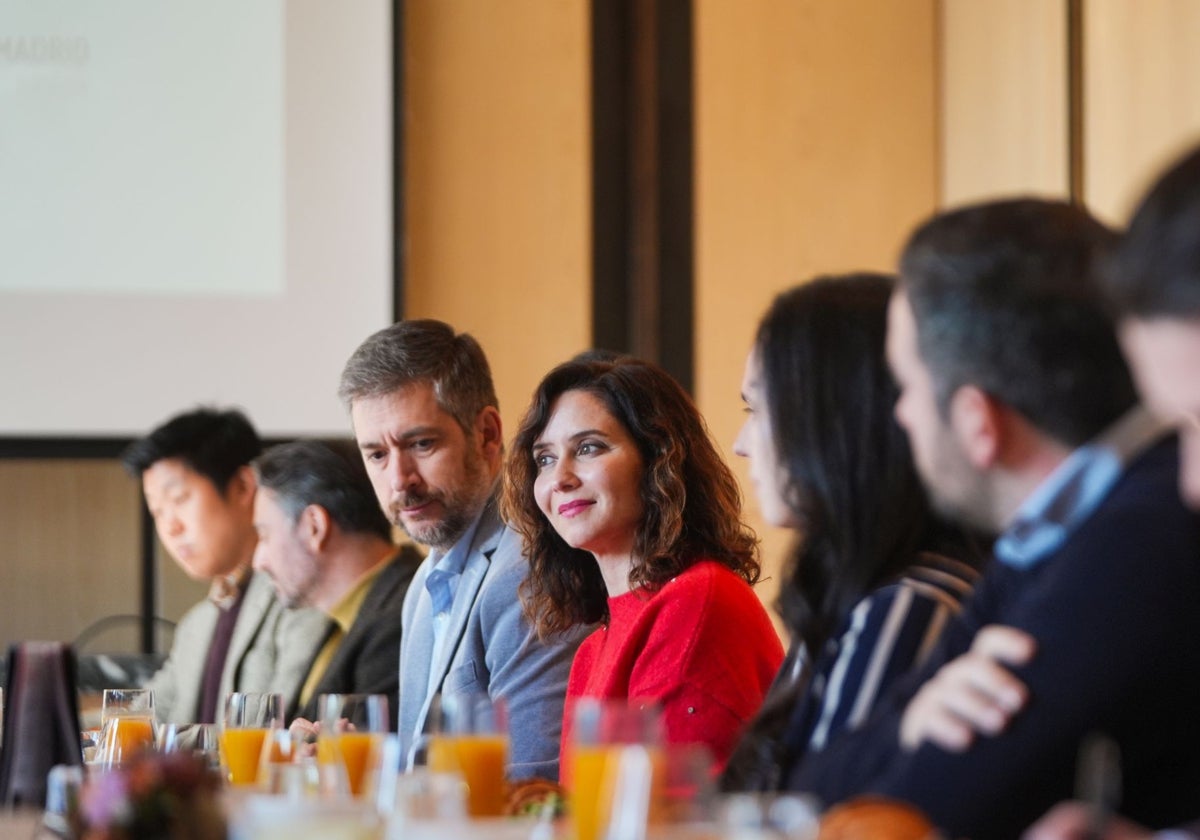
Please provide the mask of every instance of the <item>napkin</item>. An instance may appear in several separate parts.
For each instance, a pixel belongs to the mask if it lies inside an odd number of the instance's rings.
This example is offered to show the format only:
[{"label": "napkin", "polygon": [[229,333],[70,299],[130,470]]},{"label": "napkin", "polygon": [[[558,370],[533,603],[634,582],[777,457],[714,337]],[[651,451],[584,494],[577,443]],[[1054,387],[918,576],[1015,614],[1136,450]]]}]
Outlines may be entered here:
[{"label": "napkin", "polygon": [[82,766],[77,703],[75,657],[70,645],[58,642],[29,641],[14,644],[9,648],[2,746],[0,750],[0,805],[11,807],[18,805],[42,807],[45,802],[48,772],[56,765]]}]

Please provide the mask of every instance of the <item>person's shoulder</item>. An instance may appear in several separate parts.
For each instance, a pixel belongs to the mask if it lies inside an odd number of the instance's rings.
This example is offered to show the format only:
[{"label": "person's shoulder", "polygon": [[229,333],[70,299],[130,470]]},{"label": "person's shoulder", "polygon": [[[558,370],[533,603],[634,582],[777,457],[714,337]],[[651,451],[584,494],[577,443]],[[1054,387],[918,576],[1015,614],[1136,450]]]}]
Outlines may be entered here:
[{"label": "person's shoulder", "polygon": [[1194,556],[1200,537],[1200,513],[1187,508],[1179,494],[1179,452],[1177,439],[1172,435],[1149,448],[1133,461],[1109,493],[1080,525],[1062,548],[1063,552],[1096,552],[1104,554],[1118,554],[1132,550],[1141,553],[1149,550]]},{"label": "person's shoulder", "polygon": [[691,614],[696,623],[716,617],[733,617],[744,616],[748,612],[765,614],[765,610],[750,584],[730,569],[717,561],[706,559],[696,563],[666,583],[657,594],[658,600],[665,602],[664,606],[675,605]]},{"label": "person's shoulder", "polygon": [[206,596],[187,609],[176,623],[176,635],[196,625],[208,621],[212,622],[216,621],[218,611],[216,606]]},{"label": "person's shoulder", "polygon": [[1143,516],[1147,514],[1198,520],[1200,515],[1188,510],[1180,498],[1178,484],[1180,465],[1180,454],[1178,438],[1172,434],[1153,444],[1131,461],[1108,494],[1097,506],[1096,513],[1087,524],[1102,525],[1106,520],[1119,516]]},{"label": "person's shoulder", "polygon": [[900,597],[914,597],[934,602],[954,610],[959,609],[972,592],[981,579],[981,573],[971,565],[951,557],[931,552],[919,552],[909,566],[896,578],[868,593],[862,600],[875,603],[889,603]]}]

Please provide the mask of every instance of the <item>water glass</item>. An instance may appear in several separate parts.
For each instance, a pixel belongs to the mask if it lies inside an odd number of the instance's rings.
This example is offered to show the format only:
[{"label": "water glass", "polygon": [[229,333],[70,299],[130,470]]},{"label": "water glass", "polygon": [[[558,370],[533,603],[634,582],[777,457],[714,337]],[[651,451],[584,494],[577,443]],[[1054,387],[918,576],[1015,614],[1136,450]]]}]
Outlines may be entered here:
[{"label": "water glass", "polygon": [[61,837],[70,836],[71,828],[70,820],[72,815],[78,808],[80,792],[84,781],[84,768],[80,766],[56,765],[49,772],[47,779],[47,792],[43,822],[47,829]]},{"label": "water glass", "polygon": [[717,823],[723,836],[736,840],[814,840],[818,835],[820,816],[820,804],[810,795],[739,793],[721,797],[717,809]]},{"label": "water glass", "polygon": [[164,753],[182,752],[194,754],[204,759],[209,769],[220,769],[220,739],[216,726],[212,724],[181,724],[169,722],[159,725],[156,742],[158,751]]}]

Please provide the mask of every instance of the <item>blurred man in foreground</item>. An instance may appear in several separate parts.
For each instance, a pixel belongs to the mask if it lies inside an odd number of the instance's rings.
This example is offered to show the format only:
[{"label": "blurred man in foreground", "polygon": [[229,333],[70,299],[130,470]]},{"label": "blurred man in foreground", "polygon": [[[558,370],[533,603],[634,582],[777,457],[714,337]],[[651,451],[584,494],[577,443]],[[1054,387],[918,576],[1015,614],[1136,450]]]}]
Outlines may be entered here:
[{"label": "blurred man in foreground", "polygon": [[[1126,759],[1125,801],[1131,815],[1161,827],[1187,817],[1182,798],[1200,788],[1200,734],[1189,720],[1200,703],[1200,650],[1185,642],[1199,634],[1200,520],[1179,505],[1177,444],[1152,417],[1133,408],[1134,390],[1097,288],[1099,261],[1112,236],[1082,211],[1063,203],[1020,201],[981,205],[937,216],[917,230],[905,249],[889,320],[888,359],[901,389],[896,415],[910,436],[918,468],[943,511],[999,535],[993,562],[962,618],[948,628],[928,667],[894,694],[880,716],[795,774],[793,787],[816,790],[829,802],[869,790],[912,801],[953,836],[1013,837],[1052,804],[1073,792],[1078,745],[1086,734],[1101,730],[1117,741]],[[928,698],[937,693],[939,665],[951,670],[996,642],[988,624],[1005,623],[1036,639],[1037,655],[1015,669],[1017,695],[1004,698],[1013,707],[1030,698],[1026,709],[961,753],[930,744]]]}]

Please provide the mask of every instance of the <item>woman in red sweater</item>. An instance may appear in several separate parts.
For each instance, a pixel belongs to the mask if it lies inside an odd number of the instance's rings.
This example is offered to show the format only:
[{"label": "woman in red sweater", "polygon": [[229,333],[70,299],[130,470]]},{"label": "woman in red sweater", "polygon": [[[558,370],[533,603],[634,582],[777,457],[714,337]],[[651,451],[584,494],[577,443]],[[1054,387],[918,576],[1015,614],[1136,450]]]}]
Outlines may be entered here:
[{"label": "woman in red sweater", "polygon": [[510,524],[524,536],[531,569],[522,593],[529,616],[544,636],[585,624],[600,623],[578,650],[569,679],[563,740],[567,744],[573,699],[588,697],[653,701],[660,705],[668,744],[704,744],[722,767],[744,723],[756,712],[783,657],[781,643],[751,585],[759,578],[755,536],[742,522],[739,486],[720,457],[691,398],[668,373],[653,364],[628,358],[583,358],[558,366],[541,382],[514,441],[506,469],[506,506]]}]

